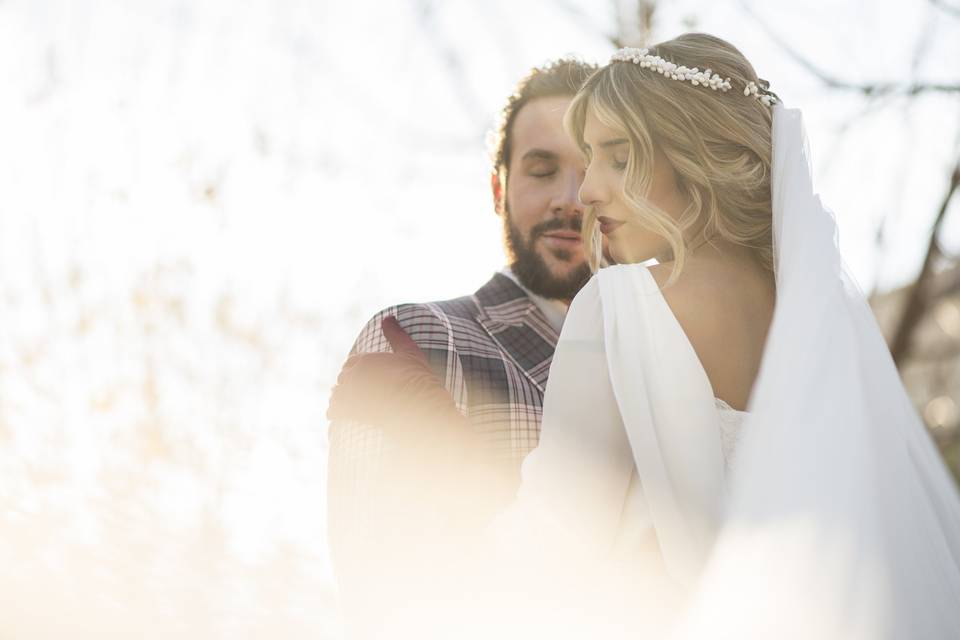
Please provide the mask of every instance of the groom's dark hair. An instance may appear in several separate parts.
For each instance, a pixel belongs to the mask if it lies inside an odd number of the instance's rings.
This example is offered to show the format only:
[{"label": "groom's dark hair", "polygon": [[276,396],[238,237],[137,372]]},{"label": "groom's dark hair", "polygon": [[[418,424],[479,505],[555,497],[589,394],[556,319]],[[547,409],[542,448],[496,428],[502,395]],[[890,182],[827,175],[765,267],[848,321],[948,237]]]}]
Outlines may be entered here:
[{"label": "groom's dark hair", "polygon": [[590,76],[597,70],[597,66],[573,58],[565,57],[534,68],[519,82],[500,113],[500,122],[491,140],[493,167],[493,171],[499,176],[501,184],[506,188],[507,182],[507,169],[509,165],[512,147],[512,126],[517,114],[528,102],[539,98],[575,95]]}]

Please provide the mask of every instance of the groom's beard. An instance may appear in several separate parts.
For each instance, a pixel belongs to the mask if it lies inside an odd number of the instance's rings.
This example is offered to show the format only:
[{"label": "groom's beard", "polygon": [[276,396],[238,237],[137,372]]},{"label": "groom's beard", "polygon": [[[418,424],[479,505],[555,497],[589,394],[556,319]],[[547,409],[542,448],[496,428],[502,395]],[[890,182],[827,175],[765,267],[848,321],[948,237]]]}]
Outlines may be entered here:
[{"label": "groom's beard", "polygon": [[[509,212],[504,213],[504,228],[505,244],[511,269],[521,283],[534,293],[549,299],[571,300],[589,279],[591,275],[589,266],[585,261],[561,278],[553,275],[544,259],[536,251],[535,244],[539,237],[545,233],[564,229],[577,232],[581,231],[581,216],[567,222],[557,219],[535,225],[530,232],[529,238],[525,241],[521,232],[511,221]],[[560,261],[572,262],[576,255],[568,250],[552,250],[553,257]]]}]

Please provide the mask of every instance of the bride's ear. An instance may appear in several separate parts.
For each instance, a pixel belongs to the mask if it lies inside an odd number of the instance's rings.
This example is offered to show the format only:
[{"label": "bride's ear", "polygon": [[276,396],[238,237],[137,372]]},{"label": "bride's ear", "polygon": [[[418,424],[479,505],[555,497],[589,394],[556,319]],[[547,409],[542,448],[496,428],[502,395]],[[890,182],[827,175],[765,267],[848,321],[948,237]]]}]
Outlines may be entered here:
[{"label": "bride's ear", "polygon": [[504,212],[504,192],[499,173],[494,170],[491,174],[491,187],[495,210],[498,215],[502,216]]}]

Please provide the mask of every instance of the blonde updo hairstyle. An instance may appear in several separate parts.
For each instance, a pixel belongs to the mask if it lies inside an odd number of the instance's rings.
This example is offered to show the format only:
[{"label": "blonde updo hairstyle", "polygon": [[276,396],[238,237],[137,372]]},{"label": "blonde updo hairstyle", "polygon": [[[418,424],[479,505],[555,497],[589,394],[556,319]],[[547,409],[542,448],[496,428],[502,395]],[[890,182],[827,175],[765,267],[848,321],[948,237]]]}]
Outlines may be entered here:
[{"label": "blonde updo hairstyle", "polygon": [[[675,281],[683,267],[687,243],[720,237],[753,250],[762,265],[773,270],[771,197],[770,193],[772,108],[742,92],[749,81],[766,86],[740,51],[724,40],[707,34],[689,33],[650,48],[650,53],[687,68],[710,69],[733,85],[727,92],[662,76],[652,70],[630,62],[612,62],[594,73],[575,96],[566,114],[565,127],[584,150],[583,130],[587,112],[592,112],[603,125],[622,132],[630,143],[622,195],[646,227],[665,238],[670,246],[674,265],[668,284]],[[659,149],[676,172],[678,188],[689,203],[677,220],[645,199],[650,189],[654,148]],[[599,269],[597,257],[591,246],[597,227],[596,214],[590,206],[584,216],[583,235],[592,271]],[[704,228],[694,239],[686,236],[701,222]]]}]

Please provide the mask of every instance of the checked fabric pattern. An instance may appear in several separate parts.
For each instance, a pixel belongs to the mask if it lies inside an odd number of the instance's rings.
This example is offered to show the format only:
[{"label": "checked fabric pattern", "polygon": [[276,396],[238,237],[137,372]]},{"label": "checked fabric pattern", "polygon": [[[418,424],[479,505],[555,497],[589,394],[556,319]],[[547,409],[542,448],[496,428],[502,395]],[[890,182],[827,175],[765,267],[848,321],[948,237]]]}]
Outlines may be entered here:
[{"label": "checked fabric pattern", "polygon": [[[521,288],[504,275],[497,274],[473,295],[441,302],[392,306],[378,313],[364,326],[350,353],[387,352],[391,349],[380,329],[382,318],[392,315],[425,353],[431,365],[461,411],[501,458],[512,460],[517,467],[538,442],[544,390],[558,336],[536,305]],[[375,457],[380,446],[375,435],[358,425],[332,424],[329,429],[331,463],[343,460],[357,461],[369,453]]]},{"label": "checked fabric pattern", "polygon": [[[428,361],[463,413],[503,465],[507,474],[518,486],[521,461],[538,444],[544,391],[558,336],[536,304],[509,278],[499,273],[472,295],[446,301],[421,304],[404,304],[381,310],[364,326],[350,353],[386,352],[391,349],[379,326],[384,317],[392,315],[426,354]],[[331,547],[339,575],[354,570],[345,566],[344,554],[373,561],[366,551],[356,549],[360,542],[382,527],[376,515],[389,510],[383,489],[390,481],[380,475],[387,448],[376,426],[334,422],[329,428],[328,504]]]}]

